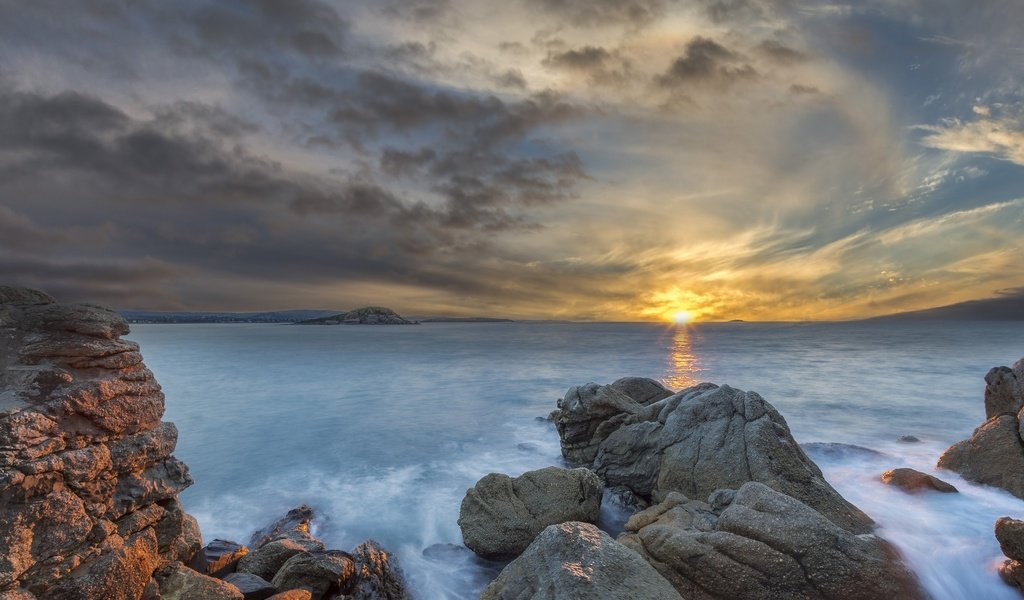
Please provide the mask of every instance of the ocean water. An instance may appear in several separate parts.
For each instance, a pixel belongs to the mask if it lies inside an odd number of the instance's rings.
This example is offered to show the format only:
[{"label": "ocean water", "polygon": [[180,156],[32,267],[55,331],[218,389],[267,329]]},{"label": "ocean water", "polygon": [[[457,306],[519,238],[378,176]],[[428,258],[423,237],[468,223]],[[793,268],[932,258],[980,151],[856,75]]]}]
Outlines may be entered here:
[{"label": "ocean water", "polygon": [[[205,539],[224,538],[245,542],[252,531],[299,503],[311,503],[320,513],[315,530],[334,548],[349,549],[370,536],[397,554],[417,599],[475,598],[500,566],[479,561],[459,546],[458,509],[466,489],[488,472],[518,473],[562,462],[555,427],[542,420],[569,386],[593,381],[605,384],[625,375],[652,376],[675,390],[704,380],[759,392],[785,416],[798,442],[847,443],[874,451],[811,449],[809,453],[837,489],[875,519],[936,599],[1017,598],[995,573],[1002,556],[991,530],[999,515],[1024,516],[1024,502],[1000,490],[970,484],[950,472],[936,473],[933,465],[946,446],[968,436],[983,420],[983,376],[991,366],[1013,363],[1024,354],[1024,323],[701,324],[676,328],[654,324],[452,323],[410,327],[251,325],[135,325],[131,334],[167,394],[167,417],[181,430],[176,454],[189,465],[197,483],[181,496],[186,508],[199,519]],[[878,483],[880,472],[902,465],[937,474],[960,489],[960,495],[929,494],[909,496]],[[606,504],[602,525],[613,530],[625,515]],[[898,443],[901,435],[917,435],[919,444]]]}]

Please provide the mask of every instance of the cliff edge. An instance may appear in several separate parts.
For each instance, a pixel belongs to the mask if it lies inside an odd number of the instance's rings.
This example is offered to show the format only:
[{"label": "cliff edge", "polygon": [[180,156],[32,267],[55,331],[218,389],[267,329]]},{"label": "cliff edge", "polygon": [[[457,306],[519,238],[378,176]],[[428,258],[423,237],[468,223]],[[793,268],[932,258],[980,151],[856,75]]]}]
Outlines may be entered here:
[{"label": "cliff edge", "polygon": [[0,286],[0,598],[30,597],[85,600],[137,599],[156,586],[152,573],[176,561],[187,561],[202,544],[197,522],[180,508],[176,495],[193,483],[186,466],[172,455],[178,437],[174,424],[162,421],[165,395],[143,361],[136,343],[119,338],[130,330],[124,319],[110,310],[85,304],[60,304],[43,292]]}]

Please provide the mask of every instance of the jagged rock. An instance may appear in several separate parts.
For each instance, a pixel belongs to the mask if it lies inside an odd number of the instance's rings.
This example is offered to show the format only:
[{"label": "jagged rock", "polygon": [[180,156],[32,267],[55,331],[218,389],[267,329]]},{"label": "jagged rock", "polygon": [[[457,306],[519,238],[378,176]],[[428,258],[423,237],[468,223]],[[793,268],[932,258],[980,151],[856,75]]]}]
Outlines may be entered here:
[{"label": "jagged rock", "polygon": [[917,599],[926,597],[914,578],[900,562],[894,549],[883,540],[872,535],[854,535],[805,504],[755,481],[744,485],[730,498],[719,493],[717,515],[712,505],[677,497],[666,500],[667,507],[651,507],[651,514],[630,526],[619,541],[642,555],[667,579],[684,598],[734,600],[783,598],[837,600],[855,597],[860,600]]},{"label": "jagged rock", "polygon": [[250,539],[249,546],[253,549],[257,549],[270,542],[281,539],[290,539],[304,546],[308,550],[316,550],[323,549],[323,545],[310,535],[310,523],[314,515],[314,511],[310,506],[303,504],[288,511],[285,515],[269,525],[253,533]]},{"label": "jagged rock", "polygon": [[242,594],[245,600],[264,600],[274,595],[278,591],[269,582],[260,577],[250,573],[240,573],[236,572],[226,574],[222,579],[227,583],[237,588]]},{"label": "jagged rock", "polygon": [[1000,415],[992,418],[976,429],[970,439],[959,442],[946,450],[940,457],[937,464],[938,468],[950,469],[957,472],[966,479],[979,483],[999,487],[1019,497],[1024,498],[1024,446],[1018,433],[1018,423],[1015,417],[1008,415]]},{"label": "jagged rock", "polygon": [[221,580],[197,572],[179,563],[174,563],[164,570],[158,573],[156,578],[158,583],[162,600],[244,600],[241,592],[235,587]]},{"label": "jagged rock", "polygon": [[314,600],[319,600],[332,591],[338,591],[348,583],[355,571],[354,561],[348,553],[334,550],[303,552],[288,559],[273,578],[272,585],[280,590],[304,589],[310,592]]},{"label": "jagged rock", "polygon": [[873,521],[847,501],[826,482],[820,470],[795,442],[783,417],[756,393],[703,383],[644,406],[610,386],[589,385],[571,388],[559,403],[561,411],[557,421],[564,456],[571,461],[584,460],[592,456],[592,468],[609,487],[626,487],[645,501],[659,501],[675,490],[688,497],[704,498],[719,488],[737,488],[749,481],[757,481],[808,504],[845,529],[859,534],[872,531]]},{"label": "jagged rock", "polygon": [[1011,559],[1007,559],[1001,563],[998,569],[999,574],[1003,581],[1009,585],[1017,588],[1024,592],[1024,563]]},{"label": "jagged rock", "polygon": [[[161,423],[165,398],[134,342],[120,339],[129,330],[126,322],[114,312],[97,306],[59,304],[44,293],[0,286],[0,549],[0,589],[22,588],[45,598],[73,597],[82,600],[128,597],[138,599],[156,569],[182,557],[182,547],[171,542],[183,539],[194,520],[179,511],[174,519],[166,508],[191,481],[185,466],[172,456],[178,434],[171,423]],[[115,592],[103,589],[117,581]]]},{"label": "jagged rock", "polygon": [[516,478],[494,473],[487,475],[468,491],[462,503],[458,521],[466,546],[482,557],[496,559],[515,557],[528,547],[534,538],[549,525],[570,521],[596,521],[600,510],[602,487],[600,479],[590,470],[550,467],[528,472]]},{"label": "jagged rock", "polygon": [[481,594],[481,600],[530,600],[553,599],[578,600],[681,600],[680,596],[662,576],[636,553],[620,544],[592,525],[578,522],[567,522],[547,527],[519,557],[503,569],[499,575]]},{"label": "jagged rock", "polygon": [[267,580],[271,580],[285,562],[293,556],[308,550],[306,547],[290,539],[279,539],[262,545],[239,560],[237,567],[238,572],[254,574]]},{"label": "jagged rock", "polygon": [[76,568],[41,595],[50,600],[76,600],[84,598],[102,598],[106,600],[136,600],[141,596],[158,562],[156,535],[150,527],[120,543],[116,536],[111,536],[108,549],[97,558]]},{"label": "jagged rock", "polygon": [[164,510],[162,517],[155,525],[160,554],[164,561],[160,568],[172,562],[189,562],[204,545],[198,523],[194,517],[185,513],[177,499],[170,499],[162,503]]},{"label": "jagged rock", "polygon": [[1010,518],[1011,517],[1001,517],[995,523],[994,531],[1002,551],[1008,558],[1018,561],[1024,561],[1024,521]]},{"label": "jagged rock", "polygon": [[221,578],[226,574],[234,572],[236,566],[240,559],[248,554],[249,548],[231,541],[219,539],[215,539],[206,546],[193,557],[189,566],[199,572],[211,576]]},{"label": "jagged rock", "polygon": [[909,493],[915,493],[928,490],[932,490],[945,493],[958,493],[957,488],[950,484],[935,477],[910,468],[896,468],[884,472],[880,478],[883,483],[897,487]]},{"label": "jagged rock", "polygon": [[405,589],[402,572],[396,557],[385,550],[375,540],[367,540],[355,548],[352,555],[355,563],[354,586],[346,595],[347,600],[409,600]]},{"label": "jagged rock", "polygon": [[18,589],[20,590],[16,590],[0,591],[0,600],[37,600],[36,596],[27,591]]}]

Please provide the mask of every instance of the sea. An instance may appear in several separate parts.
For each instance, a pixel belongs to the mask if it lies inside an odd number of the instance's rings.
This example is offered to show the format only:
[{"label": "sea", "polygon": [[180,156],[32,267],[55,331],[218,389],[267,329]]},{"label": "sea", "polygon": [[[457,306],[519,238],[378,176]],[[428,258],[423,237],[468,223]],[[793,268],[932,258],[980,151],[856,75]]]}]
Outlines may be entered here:
[{"label": "sea", "polygon": [[[251,532],[303,502],[316,508],[315,532],[333,548],[348,549],[371,537],[397,556],[414,597],[425,600],[475,598],[502,565],[480,560],[462,546],[457,517],[466,490],[490,471],[513,475],[562,463],[556,428],[544,418],[570,386],[631,376],[651,377],[675,390],[706,381],[758,392],[778,409],[833,486],[877,521],[879,534],[892,541],[935,599],[1013,599],[1020,595],[1000,581],[996,568],[1003,558],[993,534],[993,522],[1003,514],[1024,519],[1024,502],[1001,490],[969,483],[952,472],[935,470],[936,458],[952,443],[967,438],[984,419],[984,375],[992,366],[1009,365],[1024,356],[1024,322],[868,322],[848,323],[700,323],[686,326],[628,323],[427,323],[416,326],[297,326],[285,324],[133,325],[131,334],[166,393],[166,419],[176,423],[180,432],[176,455],[189,465],[196,483],[180,496],[186,509],[198,518],[205,540],[219,538],[246,542]],[[882,471],[907,466],[938,476],[958,487],[961,493],[909,495],[878,482]],[[606,501],[600,525],[615,535],[627,514],[620,505]],[[899,442],[901,436],[916,436],[920,443]]]}]

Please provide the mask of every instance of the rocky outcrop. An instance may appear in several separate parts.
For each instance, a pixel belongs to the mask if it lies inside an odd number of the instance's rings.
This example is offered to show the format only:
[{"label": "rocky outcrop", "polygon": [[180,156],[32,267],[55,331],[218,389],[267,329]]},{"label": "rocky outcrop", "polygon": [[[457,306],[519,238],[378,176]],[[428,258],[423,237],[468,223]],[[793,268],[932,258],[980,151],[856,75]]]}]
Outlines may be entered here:
[{"label": "rocky outcrop", "polygon": [[195,600],[201,598],[205,600],[243,600],[243,595],[235,586],[216,578],[204,575],[179,563],[177,563],[158,573],[157,578],[161,600]]},{"label": "rocky outcrop", "polygon": [[344,313],[299,321],[295,324],[304,325],[408,325],[419,323],[403,318],[391,309],[383,307],[365,307]]},{"label": "rocky outcrop", "polygon": [[602,487],[600,479],[591,470],[548,467],[513,478],[503,474],[492,473],[481,479],[474,487],[469,489],[462,503],[458,521],[466,546],[482,557],[493,559],[506,559],[515,557],[525,550],[539,533],[550,525],[571,521],[596,522],[600,510]]},{"label": "rocky outcrop", "polygon": [[659,399],[657,394],[634,399],[624,392],[637,389],[637,385],[590,385],[571,388],[558,403],[559,411],[555,418],[565,459],[591,467],[609,487],[624,488],[646,502],[661,501],[673,490],[691,498],[702,498],[721,488],[735,489],[753,480],[807,504],[844,529],[858,534],[872,531],[872,520],[842,497],[825,481],[819,468],[809,459],[793,438],[783,417],[756,393],[704,383]]},{"label": "rocky outcrop", "polygon": [[44,293],[0,286],[0,591],[27,590],[42,598],[137,599],[144,593],[155,571],[176,561],[187,560],[201,544],[196,521],[180,509],[175,496],[193,482],[185,465],[172,456],[178,434],[172,423],[161,422],[165,398],[134,343],[120,338],[129,331],[126,322],[114,312],[96,306],[59,304]]},{"label": "rocky outcrop", "polygon": [[576,522],[568,522],[547,527],[519,557],[507,566],[493,582],[486,587],[480,600],[547,600],[555,598],[569,600],[682,600],[680,596],[664,578],[635,552],[618,543],[593,525]]},{"label": "rocky outcrop", "polygon": [[880,478],[882,483],[894,486],[910,493],[917,493],[925,491],[936,491],[944,493],[958,493],[956,487],[931,475],[909,468],[896,468],[884,472]]},{"label": "rocky outcrop", "polygon": [[691,500],[674,492],[665,501],[631,517],[619,541],[647,559],[684,598],[746,600],[779,598],[840,600],[855,597],[861,600],[913,599],[926,597],[913,576],[904,568],[892,546],[874,535],[850,533],[808,505],[760,483],[750,481],[736,490],[718,490],[705,502]]},{"label": "rocky outcrop", "polygon": [[1011,367],[997,367],[990,370],[985,377],[986,385],[984,399],[987,421],[977,428],[969,439],[954,444],[940,456],[937,467],[954,470],[970,481],[1002,488],[1020,498],[1024,498],[1024,427],[1021,422],[1024,399],[1024,359],[1020,359]]},{"label": "rocky outcrop", "polygon": [[343,597],[352,600],[407,600],[402,571],[396,558],[373,540],[367,540],[355,548],[352,553],[326,549],[325,544],[310,533],[310,526],[315,514],[310,506],[300,505],[269,525],[253,533],[250,539],[250,551],[238,560],[235,574],[248,575],[269,582],[273,589],[281,593],[294,593],[296,598],[306,597],[318,600],[325,598]]}]

